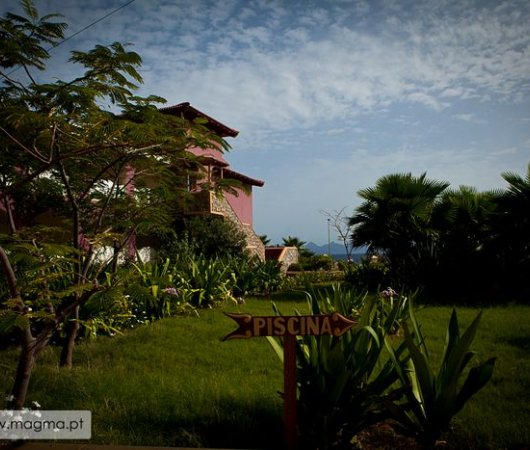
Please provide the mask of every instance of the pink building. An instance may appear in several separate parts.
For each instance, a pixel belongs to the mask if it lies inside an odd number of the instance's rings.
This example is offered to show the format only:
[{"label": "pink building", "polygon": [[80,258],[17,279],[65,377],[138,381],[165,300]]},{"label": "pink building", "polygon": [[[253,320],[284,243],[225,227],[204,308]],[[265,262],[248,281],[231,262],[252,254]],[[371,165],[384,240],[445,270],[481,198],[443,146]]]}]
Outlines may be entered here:
[{"label": "pink building", "polygon": [[[194,201],[187,213],[191,215],[217,215],[233,222],[246,236],[247,248],[251,254],[258,255],[263,261],[265,257],[265,247],[253,229],[253,205],[252,194],[253,188],[263,186],[264,182],[250,177],[232,169],[220,150],[215,148],[190,148],[189,151],[198,157],[200,170],[194,176],[190,176],[188,182],[188,190],[193,193]],[[199,118],[204,121],[207,128],[217,135],[223,138],[235,138],[239,132],[228,127],[202,112],[196,109],[187,102],[173,106],[159,109],[162,113],[180,116],[190,121]],[[37,223],[52,224],[57,220],[53,211],[49,208],[33,218]],[[233,187],[228,191],[221,191],[217,194],[214,189],[206,189],[205,184],[213,188],[220,179],[233,181]],[[6,232],[8,221],[4,202],[0,200],[0,232]],[[129,166],[121,182],[127,186],[127,192],[132,193],[135,185],[129,181],[135,170]],[[130,256],[134,257],[136,250],[136,242],[134,234],[129,240],[128,249]]]},{"label": "pink building", "polygon": [[[239,229],[245,233],[249,252],[258,256],[263,260],[265,259],[265,249],[262,242],[253,230],[253,202],[252,195],[254,187],[262,187],[265,182],[250,177],[232,169],[220,150],[216,148],[200,148],[196,147],[187,150],[197,156],[203,167],[202,171],[195,177],[190,177],[187,188],[194,194],[195,200],[188,214],[206,214],[219,215],[233,222]],[[240,133],[236,130],[228,127],[185,102],[177,105],[159,109],[163,113],[179,116],[191,121],[198,118],[206,121],[205,126],[222,138],[235,137]],[[234,181],[234,186],[220,195],[210,190],[206,190],[200,186],[206,184],[213,186],[221,179]]]}]

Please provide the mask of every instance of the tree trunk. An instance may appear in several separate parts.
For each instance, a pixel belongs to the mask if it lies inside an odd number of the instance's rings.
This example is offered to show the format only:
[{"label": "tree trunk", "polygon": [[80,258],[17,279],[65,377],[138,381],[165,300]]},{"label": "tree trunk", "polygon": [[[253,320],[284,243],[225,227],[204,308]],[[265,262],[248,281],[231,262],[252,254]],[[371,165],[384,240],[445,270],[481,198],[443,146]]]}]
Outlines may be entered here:
[{"label": "tree trunk", "polygon": [[12,235],[16,233],[17,232],[17,228],[13,214],[12,203],[11,199],[6,195],[3,198],[4,208],[7,214],[9,227],[9,233]]},{"label": "tree trunk", "polygon": [[29,384],[36,357],[36,351],[35,340],[32,335],[28,324],[28,328],[22,331],[22,346],[19,358],[15,380],[12,391],[14,409],[23,409],[26,400]]},{"label": "tree trunk", "polygon": [[70,316],[66,326],[66,334],[61,353],[60,358],[60,366],[63,367],[71,368],[73,363],[73,353],[78,332],[80,326],[78,321],[79,317],[79,310],[80,308],[78,304]]},{"label": "tree trunk", "polygon": [[15,381],[11,393],[14,398],[13,403],[15,409],[22,409],[25,404],[31,376],[35,363],[39,354],[48,344],[56,327],[56,323],[52,321],[46,325],[41,333],[37,337],[33,337],[29,324],[27,328],[21,331],[21,339],[22,343]]}]

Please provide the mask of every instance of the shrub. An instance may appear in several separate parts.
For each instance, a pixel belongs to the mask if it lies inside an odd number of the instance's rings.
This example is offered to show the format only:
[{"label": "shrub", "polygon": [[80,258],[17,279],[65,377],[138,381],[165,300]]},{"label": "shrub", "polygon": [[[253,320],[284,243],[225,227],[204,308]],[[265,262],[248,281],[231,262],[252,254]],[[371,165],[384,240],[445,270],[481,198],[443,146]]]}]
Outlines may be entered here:
[{"label": "shrub", "polygon": [[231,222],[220,217],[210,216],[204,217],[194,217],[185,221],[185,225],[184,234],[191,248],[194,249],[196,255],[201,255],[207,258],[221,258],[240,257],[244,255],[246,246],[246,239],[245,234],[241,231]]},{"label": "shrub", "polygon": [[149,320],[154,320],[180,313],[188,308],[189,303],[183,292],[180,292],[177,286],[178,279],[177,266],[171,263],[167,258],[163,263],[155,262],[149,262],[145,263],[141,261],[132,264],[132,268],[136,273],[136,277],[129,282],[126,289],[127,294],[131,300],[136,319],[141,322]]},{"label": "shrub", "polygon": [[[448,426],[452,418],[464,405],[469,398],[486,384],[492,375],[494,358],[465,371],[474,354],[469,350],[478,326],[480,314],[461,336],[455,311],[448,326],[445,351],[440,368],[436,375],[425,346],[425,341],[410,302],[407,309],[407,298],[388,288],[377,296],[356,293],[334,285],[332,290],[308,294],[310,314],[327,314],[338,312],[357,321],[357,325],[340,337],[330,336],[297,336],[298,404],[300,417],[299,428],[304,441],[303,447],[312,449],[351,448],[351,441],[356,434],[372,425],[382,422],[393,424],[398,430],[416,436],[424,446],[430,447]],[[282,352],[281,344],[269,337],[269,341],[281,358]],[[394,336],[402,326],[405,333],[404,339]]]},{"label": "shrub", "polygon": [[493,373],[495,358],[491,358],[467,371],[467,367],[475,354],[469,350],[474,339],[481,316],[481,312],[461,336],[460,332],[456,310],[453,310],[448,326],[442,362],[437,372],[433,368],[421,329],[415,317],[412,307],[410,307],[410,322],[412,330],[405,324],[405,344],[411,358],[399,362],[390,345],[388,347],[392,358],[396,364],[406,401],[398,407],[393,404],[390,410],[395,420],[399,422],[406,431],[418,435],[423,444],[428,448],[432,447],[443,432],[447,430],[454,415],[460,411],[468,400],[489,381]]},{"label": "shrub", "polygon": [[303,271],[299,272],[289,272],[287,277],[282,281],[281,288],[282,290],[297,289],[302,288],[309,289],[316,284],[323,284],[333,282],[339,282],[344,280],[343,272],[339,271]]},{"label": "shrub", "polygon": [[281,265],[279,262],[271,260],[266,261],[262,262],[258,265],[258,284],[256,293],[264,294],[267,295],[278,290],[281,284],[283,277],[281,270]]},{"label": "shrub", "polygon": [[376,292],[382,286],[387,286],[391,284],[391,280],[389,276],[389,267],[385,261],[378,257],[371,257],[369,258],[363,258],[359,264],[350,263],[345,266],[344,275],[344,280],[352,286],[353,288],[361,290],[367,290],[371,292]]},{"label": "shrub", "polygon": [[203,308],[212,307],[223,303],[228,300],[235,301],[231,291],[233,280],[233,276],[228,264],[219,259],[208,259],[204,257],[189,257],[178,262],[175,266],[175,285],[182,300],[196,308]]},{"label": "shrub", "polygon": [[304,270],[312,271],[319,270],[331,270],[335,268],[335,263],[332,257],[327,255],[312,255],[308,256],[301,256],[299,264],[303,271]]},{"label": "shrub", "polygon": [[[390,305],[375,297],[344,290],[338,285],[334,285],[332,293],[308,294],[310,314],[328,314],[336,312],[357,320],[359,324],[342,336],[297,336],[297,356],[299,396],[300,430],[304,440],[304,448],[328,449],[347,445],[355,433],[388,416],[384,407],[386,401],[399,394],[392,386],[398,378],[393,362],[388,360],[384,364],[381,357],[386,336],[392,331],[403,312],[406,299],[401,296]],[[281,352],[276,341],[269,340],[277,350]],[[396,352],[399,356],[405,347],[400,346]]]}]

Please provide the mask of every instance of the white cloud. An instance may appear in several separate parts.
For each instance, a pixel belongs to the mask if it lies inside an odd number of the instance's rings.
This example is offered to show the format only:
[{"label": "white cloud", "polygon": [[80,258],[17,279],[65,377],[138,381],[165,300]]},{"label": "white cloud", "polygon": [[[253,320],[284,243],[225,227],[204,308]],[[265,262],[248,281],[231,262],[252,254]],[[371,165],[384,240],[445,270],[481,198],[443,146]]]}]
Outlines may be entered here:
[{"label": "white cloud", "polygon": [[[450,20],[433,16],[415,17],[406,22],[404,30],[399,28],[404,22],[387,22],[390,28],[380,34],[370,34],[333,24],[330,20],[341,21],[324,10],[301,12],[295,26],[282,34],[288,39],[283,47],[270,44],[279,41],[279,36],[268,28],[240,23],[225,32],[220,25],[209,32],[215,39],[204,52],[180,53],[157,63],[158,73],[174,73],[173,78],[153,79],[151,85],[162,86],[169,97],[192,95],[203,105],[209,106],[214,103],[231,104],[232,116],[244,127],[253,128],[260,126],[277,130],[302,122],[336,118],[374,112],[375,108],[399,102],[419,103],[428,108],[439,110],[455,99],[478,97],[485,99],[494,94],[509,97],[521,96],[521,88],[527,96],[528,85],[523,84],[530,70],[530,39],[520,17],[514,24],[508,21],[514,14],[506,11],[507,18],[499,18],[483,13],[475,17],[470,14]],[[189,64],[187,70],[176,62],[183,57]],[[315,30],[317,22],[325,26],[325,32]],[[264,110],[274,112],[264,117]],[[187,44],[184,38],[178,45]]]},{"label": "white cloud", "polygon": [[480,119],[475,115],[477,114],[467,113],[463,113],[461,114],[454,114],[452,117],[457,120],[469,123],[480,124],[484,124],[485,122],[484,120]]},{"label": "white cloud", "polygon": [[[145,92],[166,96],[172,103],[192,99],[201,107],[216,110],[224,104],[228,119],[244,129],[264,128],[274,130],[302,124],[372,113],[379,108],[398,103],[417,104],[438,111],[458,99],[475,97],[486,100],[496,95],[521,101],[529,96],[527,78],[530,71],[530,36],[527,25],[530,20],[530,8],[522,2],[494,7],[477,3],[470,6],[428,1],[409,11],[404,4],[388,2],[331,2],[316,8],[278,1],[254,1],[250,3],[231,0],[224,2],[137,2],[76,38],[75,42],[87,48],[95,42],[130,41],[144,58]],[[47,0],[44,10],[62,9],[74,22],[72,32],[111,11],[116,5],[93,1],[78,5]]]},{"label": "white cloud", "polygon": [[[299,234],[295,227],[326,221],[317,214],[319,209],[339,209],[354,202],[356,190],[372,185],[378,177],[393,172],[428,172],[429,177],[486,189],[502,182],[499,175],[502,170],[519,171],[529,158],[528,108],[507,118],[505,111],[494,113],[497,106],[519,105],[521,110],[530,103],[530,28],[530,3],[526,0],[501,2],[433,0],[419,2],[330,0],[317,2],[290,0],[196,0],[138,1],[54,50],[54,75],[68,79],[75,75],[66,63],[68,48],[90,49],[95,43],[131,42],[144,59],[142,93],[162,95],[172,103],[187,101],[242,133],[233,144],[237,152],[231,159],[241,164],[236,168],[266,181],[265,187],[256,194],[256,214],[267,224],[262,233],[279,226],[271,211],[281,211],[290,216],[291,229],[282,234]],[[119,0],[74,2],[42,0],[42,12],[63,11],[72,25],[68,33],[73,33],[122,4]],[[0,8],[18,3],[14,0],[6,0]]]}]

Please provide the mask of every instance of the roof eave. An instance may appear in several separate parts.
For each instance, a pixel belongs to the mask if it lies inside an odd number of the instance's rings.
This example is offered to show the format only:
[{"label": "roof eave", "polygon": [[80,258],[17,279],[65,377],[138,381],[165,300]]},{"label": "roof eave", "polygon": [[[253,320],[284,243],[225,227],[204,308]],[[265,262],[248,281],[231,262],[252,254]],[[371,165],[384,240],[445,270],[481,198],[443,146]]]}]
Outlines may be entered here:
[{"label": "roof eave", "polygon": [[181,114],[190,120],[192,120],[198,117],[202,117],[208,121],[208,125],[215,131],[219,133],[220,137],[236,137],[239,133],[239,131],[231,128],[192,106],[189,102],[184,102],[179,104],[167,107],[159,108],[159,112],[176,115]]}]

